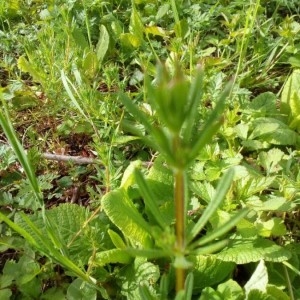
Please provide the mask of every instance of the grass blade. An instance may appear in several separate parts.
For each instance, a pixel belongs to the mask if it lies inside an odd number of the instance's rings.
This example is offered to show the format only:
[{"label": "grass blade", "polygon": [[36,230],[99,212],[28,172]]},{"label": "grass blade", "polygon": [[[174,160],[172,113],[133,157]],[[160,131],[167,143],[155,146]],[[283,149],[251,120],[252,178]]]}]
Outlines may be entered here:
[{"label": "grass blade", "polygon": [[35,197],[41,207],[43,201],[42,196],[36,176],[34,172],[34,169],[31,164],[26,154],[24,149],[19,141],[19,140],[10,120],[10,117],[7,110],[6,105],[2,97],[1,96],[3,106],[3,110],[0,110],[0,124],[8,140],[18,159],[23,168],[26,175],[28,179],[33,192]]}]

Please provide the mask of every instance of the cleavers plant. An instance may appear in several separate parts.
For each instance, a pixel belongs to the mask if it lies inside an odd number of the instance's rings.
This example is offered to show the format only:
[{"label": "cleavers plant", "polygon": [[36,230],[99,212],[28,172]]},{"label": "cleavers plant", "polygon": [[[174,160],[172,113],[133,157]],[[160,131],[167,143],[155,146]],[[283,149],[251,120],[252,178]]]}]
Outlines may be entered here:
[{"label": "cleavers plant", "polygon": [[[147,97],[154,113],[157,117],[157,121],[151,122],[148,116],[134,104],[132,100],[125,94],[120,94],[120,99],[132,115],[143,124],[148,134],[144,138],[147,142],[163,155],[168,165],[172,169],[174,180],[175,224],[176,240],[173,251],[174,266],[176,271],[176,294],[184,297],[186,271],[191,265],[186,256],[190,253],[208,253],[218,250],[226,245],[226,241],[220,241],[205,248],[200,249],[222,235],[236,224],[248,212],[247,208],[243,209],[229,222],[198,241],[197,236],[207,222],[209,218],[216,210],[229,189],[233,176],[233,170],[228,170],[220,181],[215,198],[206,209],[196,224],[188,232],[186,224],[187,207],[190,200],[188,196],[188,169],[202,148],[211,141],[214,135],[222,124],[226,98],[231,88],[231,83],[227,84],[208,120],[199,128],[199,107],[203,90],[204,72],[200,67],[196,72],[195,78],[191,81],[186,76],[175,58],[173,72],[160,62],[157,68],[157,75],[153,83],[147,76],[145,80]],[[157,223],[163,227],[163,216],[160,216],[159,209],[151,200],[151,192],[141,173],[136,169],[136,179],[142,194],[148,203],[153,215],[157,217]]]}]

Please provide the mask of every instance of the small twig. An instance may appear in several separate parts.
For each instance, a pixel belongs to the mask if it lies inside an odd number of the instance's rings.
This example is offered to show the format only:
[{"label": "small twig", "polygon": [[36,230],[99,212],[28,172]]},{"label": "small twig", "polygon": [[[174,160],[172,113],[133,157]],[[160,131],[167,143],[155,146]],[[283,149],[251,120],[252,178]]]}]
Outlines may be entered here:
[{"label": "small twig", "polygon": [[93,158],[84,157],[80,156],[75,156],[63,155],[47,153],[43,153],[42,156],[44,158],[48,160],[63,161],[70,162],[76,164],[92,164],[99,163],[99,161]]}]

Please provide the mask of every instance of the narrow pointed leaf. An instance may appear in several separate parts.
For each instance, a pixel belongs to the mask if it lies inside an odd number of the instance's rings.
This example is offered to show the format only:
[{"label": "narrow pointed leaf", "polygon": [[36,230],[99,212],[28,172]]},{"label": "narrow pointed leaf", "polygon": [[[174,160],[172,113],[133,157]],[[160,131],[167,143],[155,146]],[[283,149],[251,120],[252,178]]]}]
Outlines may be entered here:
[{"label": "narrow pointed leaf", "polygon": [[144,178],[140,171],[137,169],[134,170],[135,178],[140,190],[140,192],[144,200],[146,206],[150,211],[152,215],[157,222],[161,227],[161,228],[165,228],[167,226],[157,204],[155,200],[155,196],[153,195]]},{"label": "narrow pointed leaf", "polygon": [[120,99],[123,104],[127,109],[133,116],[135,118],[143,125],[144,125],[147,131],[150,132],[151,132],[153,127],[149,121],[149,117],[135,105],[131,99],[124,93],[120,93],[119,96]]},{"label": "narrow pointed leaf", "polygon": [[[192,255],[205,255],[214,253],[219,251],[224,248],[224,247],[228,245],[229,240],[227,239],[219,241],[218,241],[212,244],[205,246],[201,246],[200,248],[196,248],[192,251],[191,252]],[[195,247],[197,246],[197,243],[195,243],[194,246]]]},{"label": "narrow pointed leaf", "polygon": [[91,123],[91,120],[86,114],[77,100],[72,91],[70,87],[72,87],[73,90],[77,95],[80,99],[80,96],[77,91],[75,87],[69,79],[70,78],[67,78],[63,70],[61,72],[61,78],[66,91],[69,97],[74,105],[85,119],[90,123]]},{"label": "narrow pointed leaf", "polygon": [[196,75],[192,82],[188,99],[187,107],[188,113],[188,117],[186,120],[186,122],[182,131],[182,136],[185,141],[187,145],[191,139],[194,127],[195,127],[196,123],[196,118],[198,114],[200,101],[202,97],[203,93],[203,82],[204,72],[201,70],[199,70]]},{"label": "narrow pointed leaf", "polygon": [[125,249],[126,247],[126,245],[123,240],[120,236],[119,234],[118,234],[114,231],[109,229],[108,232],[109,235],[112,241],[116,248],[117,247],[119,249]]},{"label": "narrow pointed leaf", "polygon": [[4,113],[0,109],[0,124],[7,138],[17,157],[23,168],[28,179],[33,192],[35,197],[38,202],[39,206],[42,205],[43,200],[41,194],[37,179],[34,173],[34,170],[26,154],[24,149],[21,144],[11,123],[9,114],[8,113],[4,101],[2,101]]},{"label": "narrow pointed leaf", "polygon": [[216,229],[210,233],[206,235],[202,238],[197,241],[197,246],[200,246],[208,243],[214,240],[215,239],[220,237],[231,229],[244,217],[249,213],[249,209],[247,208],[245,208],[236,213],[234,217],[233,217],[227,222],[220,227]]},{"label": "narrow pointed leaf", "polygon": [[234,170],[233,169],[229,169],[222,177],[217,187],[217,189],[215,193],[215,196],[211,201],[207,207],[198,221],[192,229],[189,234],[187,238],[188,242],[189,242],[194,239],[197,235],[204,227],[210,218],[218,208],[222,202],[227,192],[230,187],[234,174]]},{"label": "narrow pointed leaf", "polygon": [[203,127],[203,129],[198,139],[195,143],[190,152],[188,161],[192,161],[198,154],[201,149],[207,144],[210,142],[214,134],[216,134],[223,122],[222,118],[222,114],[225,108],[225,101],[227,97],[229,94],[231,88],[231,84],[229,82],[225,88],[218,101],[208,120]]}]

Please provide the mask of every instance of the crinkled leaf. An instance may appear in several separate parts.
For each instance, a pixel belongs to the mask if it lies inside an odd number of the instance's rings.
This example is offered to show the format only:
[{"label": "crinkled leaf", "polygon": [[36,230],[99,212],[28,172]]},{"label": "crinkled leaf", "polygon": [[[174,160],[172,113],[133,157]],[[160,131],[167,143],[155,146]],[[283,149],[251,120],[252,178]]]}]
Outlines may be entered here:
[{"label": "crinkled leaf", "polygon": [[259,139],[271,144],[280,145],[295,145],[297,141],[298,137],[297,133],[289,128],[286,124],[274,118],[258,118],[253,121],[251,125],[253,129],[252,133],[250,134],[249,139],[251,140],[259,138]]},{"label": "crinkled leaf", "polygon": [[102,199],[102,205],[105,212],[112,222],[122,231],[124,235],[128,238],[134,243],[143,246],[147,246],[150,241],[150,237],[151,229],[149,225],[143,218],[129,198],[126,192],[123,188],[119,188],[105,195]]},{"label": "crinkled leaf", "polygon": [[243,264],[260,261],[262,259],[266,260],[264,261],[281,262],[287,260],[291,257],[290,251],[276,244],[272,241],[264,239],[255,239],[257,240],[243,241],[233,241],[229,243],[228,247],[217,254],[214,255],[222,261],[235,262],[238,264]]},{"label": "crinkled leaf", "polygon": [[198,291],[205,287],[214,285],[220,282],[226,278],[232,271],[235,266],[235,262],[227,262],[220,260],[214,255],[206,256],[198,255],[200,256],[189,256],[188,259],[193,263],[194,267],[194,272],[193,270],[194,278],[194,292]]},{"label": "crinkled leaf", "polygon": [[113,263],[129,264],[133,259],[125,250],[121,249],[110,249],[112,250],[103,251],[96,253],[95,259],[93,261],[96,265],[103,266],[107,264]]},{"label": "crinkled leaf", "polygon": [[158,280],[160,276],[160,272],[158,266],[146,261],[144,258],[136,258],[134,263],[124,268],[120,272],[120,278],[122,285],[122,289],[121,291],[122,295],[126,297],[126,299],[143,300],[145,299],[141,297],[139,287],[144,286],[148,287],[148,290],[152,296],[156,296],[156,299],[158,299],[156,292],[153,287]]},{"label": "crinkled leaf", "polygon": [[277,113],[276,105],[276,101],[277,99],[276,95],[270,92],[266,92],[259,95],[252,100],[249,105],[249,108],[252,109],[254,114],[259,114],[260,117],[270,116]]}]

